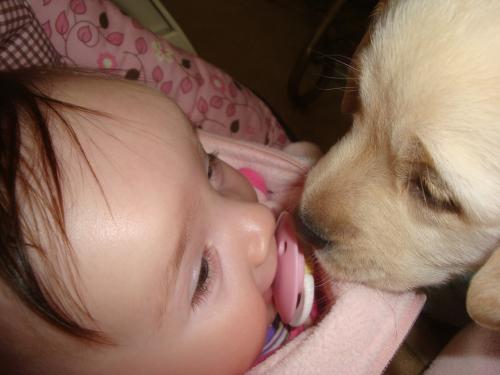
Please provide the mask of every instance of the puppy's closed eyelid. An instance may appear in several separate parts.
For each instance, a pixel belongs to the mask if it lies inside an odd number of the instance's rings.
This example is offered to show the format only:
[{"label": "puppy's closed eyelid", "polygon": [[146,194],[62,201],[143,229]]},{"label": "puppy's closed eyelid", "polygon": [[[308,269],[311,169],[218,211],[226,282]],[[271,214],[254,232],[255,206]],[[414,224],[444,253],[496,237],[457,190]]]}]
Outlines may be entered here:
[{"label": "puppy's closed eyelid", "polygon": [[462,213],[461,207],[443,180],[433,171],[427,168],[421,173],[409,176],[408,187],[409,192],[423,203],[429,208],[435,211],[446,212],[456,214],[458,215]]}]

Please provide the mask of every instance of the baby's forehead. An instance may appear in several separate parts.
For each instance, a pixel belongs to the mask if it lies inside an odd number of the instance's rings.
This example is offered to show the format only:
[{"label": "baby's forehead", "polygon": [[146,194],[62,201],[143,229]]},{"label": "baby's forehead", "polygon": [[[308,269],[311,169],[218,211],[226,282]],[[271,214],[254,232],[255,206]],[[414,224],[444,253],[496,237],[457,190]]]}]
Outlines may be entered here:
[{"label": "baby's forehead", "polygon": [[[60,107],[62,116],[74,131],[82,150],[88,154],[90,162],[95,161],[97,170],[111,161],[115,166],[125,164],[129,167],[147,160],[144,166],[149,169],[159,162],[164,163],[173,157],[180,162],[195,158],[199,159],[200,145],[197,135],[192,125],[176,104],[158,91],[132,82],[112,78],[78,77],[72,80],[59,80],[54,87],[54,95],[57,99],[79,107],[66,106]],[[74,167],[73,159],[78,163],[82,160],[75,151],[75,142],[67,142],[68,136],[56,137],[56,146],[65,161],[69,161]],[[130,163],[122,162],[129,159]]]},{"label": "baby's forehead", "polygon": [[[184,126],[189,123],[177,104],[159,91],[136,82],[108,76],[72,76],[66,80],[64,76],[55,80],[51,87],[50,95],[62,101],[77,105],[82,108],[96,111],[121,118],[146,122],[151,117],[166,121],[171,124],[179,123]],[[72,109],[63,108],[64,112]],[[192,131],[191,125],[187,130]]]},{"label": "baby's forehead", "polygon": [[[53,87],[51,95],[61,101],[72,105],[59,107],[62,116],[67,122],[75,133],[84,149],[89,150],[101,149],[107,152],[113,152],[124,146],[135,150],[136,153],[148,153],[150,146],[145,144],[154,140],[156,145],[161,143],[170,148],[175,147],[179,143],[192,145],[200,143],[192,125],[176,104],[157,90],[152,89],[136,83],[119,79],[104,77],[88,77],[82,76],[75,79],[58,79]],[[68,138],[62,131],[62,137],[58,137],[55,131],[56,142],[60,147],[61,153],[74,154],[74,142],[67,142]],[[60,116],[52,116],[51,122],[61,122]]]}]

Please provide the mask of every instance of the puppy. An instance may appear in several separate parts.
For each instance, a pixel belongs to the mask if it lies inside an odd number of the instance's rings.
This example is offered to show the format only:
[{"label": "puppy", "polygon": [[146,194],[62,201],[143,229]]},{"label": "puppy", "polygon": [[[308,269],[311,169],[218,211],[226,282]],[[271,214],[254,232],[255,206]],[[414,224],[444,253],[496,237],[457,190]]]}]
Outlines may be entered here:
[{"label": "puppy", "polygon": [[[354,80],[358,88],[352,130],[323,157],[308,175],[298,211],[299,223],[304,236],[313,243],[318,260],[332,278],[358,282],[387,290],[400,291],[445,283],[454,276],[477,270],[467,294],[467,309],[472,318],[486,327],[500,330],[500,21],[500,0],[387,0],[377,8],[366,45],[359,49],[355,59]],[[353,102],[351,94],[343,103]]]}]

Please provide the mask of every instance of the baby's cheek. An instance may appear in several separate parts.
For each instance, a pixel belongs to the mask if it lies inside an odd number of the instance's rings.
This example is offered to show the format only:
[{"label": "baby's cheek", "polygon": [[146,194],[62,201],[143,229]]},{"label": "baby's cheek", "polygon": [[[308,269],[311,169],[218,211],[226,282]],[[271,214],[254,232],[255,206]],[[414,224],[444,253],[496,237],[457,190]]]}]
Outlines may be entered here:
[{"label": "baby's cheek", "polygon": [[179,338],[177,350],[172,359],[175,363],[173,367],[169,366],[173,374],[177,370],[187,374],[243,374],[251,367],[263,347],[268,324],[268,306],[257,292],[245,290],[240,290],[237,296],[220,301],[217,305],[200,315],[196,325],[190,328],[188,335]]},{"label": "baby's cheek", "polygon": [[233,313],[228,319],[220,332],[220,337],[223,347],[223,351],[227,355],[223,358],[226,362],[222,373],[242,373],[249,369],[261,351],[263,347],[268,326],[270,311],[269,306],[259,294],[253,297],[247,296],[240,301],[235,303]]}]

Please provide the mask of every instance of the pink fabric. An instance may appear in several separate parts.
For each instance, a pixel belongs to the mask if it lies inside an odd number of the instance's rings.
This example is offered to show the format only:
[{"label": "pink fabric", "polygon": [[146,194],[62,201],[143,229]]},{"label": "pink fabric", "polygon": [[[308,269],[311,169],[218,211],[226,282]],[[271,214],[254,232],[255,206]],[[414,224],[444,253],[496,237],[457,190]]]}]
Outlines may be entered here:
[{"label": "pink fabric", "polygon": [[[395,294],[384,292],[353,284],[336,284],[332,287],[333,301],[332,309],[319,324],[308,329],[257,366],[249,371],[248,375],[319,374],[347,374],[352,375],[381,374],[408,332],[423,306],[425,296],[413,293]],[[305,174],[310,167],[304,162],[283,152],[258,145],[234,140],[228,140],[216,135],[200,132],[200,139],[208,152],[216,151],[219,157],[237,168],[248,167],[256,171],[263,176],[270,194],[268,202],[276,212],[286,209],[294,209],[302,190]]]},{"label": "pink fabric", "polygon": [[111,2],[99,0],[28,0],[45,32],[65,63],[84,67],[108,69],[113,69],[131,79],[136,79],[160,90],[175,101],[197,127],[215,133],[265,144],[274,147],[281,148],[289,142],[282,128],[267,106],[250,91],[234,80],[228,75],[198,57],[177,48],[144,28],[135,21],[123,14]]},{"label": "pink fabric", "polygon": [[268,189],[265,181],[261,175],[253,170],[254,169],[244,167],[244,168],[239,169],[239,172],[245,176],[255,189],[261,192],[266,197],[268,193]]},{"label": "pink fabric", "polygon": [[450,341],[424,374],[427,375],[469,375],[473,374],[484,375],[496,375],[500,374],[500,333],[485,329],[473,323],[471,323],[464,328]]}]

